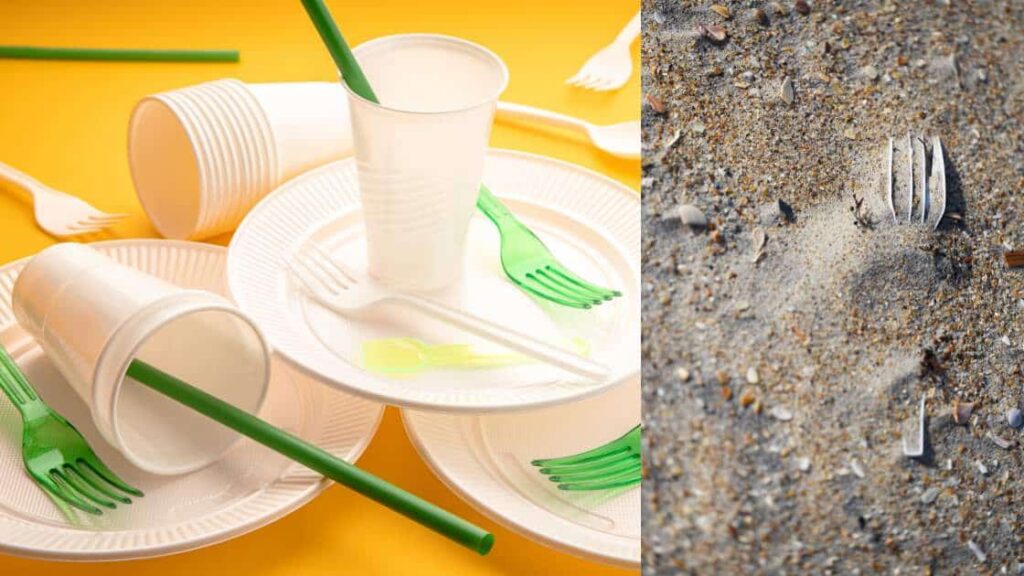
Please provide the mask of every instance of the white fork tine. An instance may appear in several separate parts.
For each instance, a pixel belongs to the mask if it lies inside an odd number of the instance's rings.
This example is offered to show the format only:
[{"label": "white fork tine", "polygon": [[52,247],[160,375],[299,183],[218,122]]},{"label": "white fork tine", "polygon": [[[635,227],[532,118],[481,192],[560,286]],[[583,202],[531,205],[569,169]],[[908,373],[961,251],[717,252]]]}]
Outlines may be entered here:
[{"label": "white fork tine", "polygon": [[86,220],[92,223],[100,223],[109,225],[122,220],[128,217],[128,214],[120,213],[115,214],[91,215]]},{"label": "white fork tine", "polygon": [[339,262],[338,260],[328,253],[319,245],[315,243],[311,245],[310,249],[315,255],[317,259],[330,275],[341,284],[347,287],[357,282],[356,275]]},{"label": "white fork tine", "polygon": [[907,174],[908,178],[907,185],[907,195],[906,199],[907,205],[907,221],[912,221],[912,215],[914,191],[913,164],[914,166],[913,149],[913,137],[909,131],[907,134]]},{"label": "white fork tine", "polygon": [[918,199],[918,208],[920,212],[920,222],[925,222],[928,205],[928,194],[927,183],[925,146],[923,140],[918,137],[914,137],[912,141],[913,147],[913,165],[917,175],[915,183],[916,184]]},{"label": "white fork tine", "polygon": [[929,220],[934,222],[933,229],[937,229],[943,218],[947,205],[947,192],[943,150],[940,138],[934,135],[932,145],[932,181],[934,193],[934,204],[936,216],[929,215]]},{"label": "white fork tine", "polygon": [[893,158],[894,150],[894,139],[890,137],[888,141],[887,158],[887,169],[886,174],[887,178],[886,197],[894,222],[898,224],[898,218],[896,214],[894,202],[894,192],[893,188],[894,172]]}]

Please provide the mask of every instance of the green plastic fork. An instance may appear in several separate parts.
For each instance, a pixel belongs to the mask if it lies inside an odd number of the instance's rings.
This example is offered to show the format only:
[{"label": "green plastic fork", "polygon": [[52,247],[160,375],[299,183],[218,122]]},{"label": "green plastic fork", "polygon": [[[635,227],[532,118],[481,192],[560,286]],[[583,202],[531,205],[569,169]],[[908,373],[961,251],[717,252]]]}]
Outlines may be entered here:
[{"label": "green plastic fork", "polygon": [[23,420],[22,456],[28,474],[45,491],[73,507],[93,515],[103,514],[101,508],[114,509],[117,502],[129,505],[132,501],[127,495],[142,497],[143,493],[122,480],[102,462],[75,427],[44,403],[5,349],[0,344],[0,387],[19,411]]},{"label": "green plastic fork", "polygon": [[619,291],[596,286],[584,280],[569,270],[558,261],[544,243],[485,187],[481,185],[476,206],[497,226],[501,239],[501,262],[506,275],[523,290],[538,297],[569,307],[587,309],[622,295]]},{"label": "green plastic fork", "polygon": [[569,491],[591,491],[621,488],[639,484],[642,479],[641,426],[639,424],[624,435],[599,447],[573,455],[556,458],[534,460],[532,464],[540,468],[539,472],[548,476],[550,481],[558,483],[558,489]]},{"label": "green plastic fork", "polygon": [[[480,185],[477,206],[497,227],[501,236],[501,262],[507,276],[522,289],[536,296],[565,306],[586,309],[621,295],[619,291],[598,287],[578,277],[559,263],[540,239],[511,213],[485,186]],[[305,8],[346,83],[353,92],[374,103],[379,101],[326,6],[322,0],[301,0]]]}]

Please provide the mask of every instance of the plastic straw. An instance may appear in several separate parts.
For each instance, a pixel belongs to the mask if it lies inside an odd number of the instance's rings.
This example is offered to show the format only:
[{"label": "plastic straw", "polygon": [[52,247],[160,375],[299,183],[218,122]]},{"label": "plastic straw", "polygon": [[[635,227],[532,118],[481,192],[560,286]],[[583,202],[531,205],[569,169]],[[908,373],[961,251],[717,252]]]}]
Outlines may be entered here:
[{"label": "plastic straw", "polygon": [[180,62],[239,62],[239,52],[235,50],[120,49],[55,47],[10,46],[0,46],[0,58],[17,59],[112,61]]}]

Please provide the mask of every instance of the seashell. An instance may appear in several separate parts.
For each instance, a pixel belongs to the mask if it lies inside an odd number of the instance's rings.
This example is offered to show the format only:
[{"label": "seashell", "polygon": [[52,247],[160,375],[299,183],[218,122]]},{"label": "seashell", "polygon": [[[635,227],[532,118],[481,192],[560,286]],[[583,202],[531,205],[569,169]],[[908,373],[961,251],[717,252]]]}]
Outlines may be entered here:
[{"label": "seashell", "polygon": [[710,7],[710,10],[714,12],[726,20],[731,20],[732,14],[729,8],[725,6],[719,4],[715,4]]},{"label": "seashell", "polygon": [[787,104],[793,104],[795,97],[794,90],[792,81],[788,76],[782,82],[780,94],[781,99]]},{"label": "seashell", "polygon": [[679,220],[681,224],[695,230],[706,228],[708,223],[706,217],[699,209],[692,205],[685,204],[679,206],[675,211],[675,215]]}]

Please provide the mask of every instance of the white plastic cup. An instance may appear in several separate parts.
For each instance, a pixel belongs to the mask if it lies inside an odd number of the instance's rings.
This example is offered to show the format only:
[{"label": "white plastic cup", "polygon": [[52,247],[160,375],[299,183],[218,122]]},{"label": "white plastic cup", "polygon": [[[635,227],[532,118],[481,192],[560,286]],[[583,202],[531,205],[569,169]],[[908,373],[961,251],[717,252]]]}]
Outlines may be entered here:
[{"label": "white plastic cup", "polygon": [[479,45],[449,36],[426,34],[405,34],[383,37],[362,44],[353,51],[381,104],[364,99],[346,87],[367,239],[367,255],[370,274],[385,283],[402,289],[429,290],[445,287],[460,278],[466,232],[474,211],[496,104],[508,81],[508,69],[497,55]]},{"label": "white plastic cup", "polygon": [[137,104],[130,120],[128,146],[131,172],[138,197],[155,228],[164,237],[180,239],[203,239],[233,230],[257,202],[281,183],[311,168],[350,154],[352,148],[348,112],[337,83],[319,82],[248,84],[230,78],[149,96]]},{"label": "white plastic cup", "polygon": [[13,289],[13,310],[18,321],[40,344],[44,351],[90,409],[95,423],[105,439],[137,467],[148,472],[167,475],[189,473],[217,460],[239,437],[237,433],[125,376],[130,361],[138,358],[250,413],[257,413],[264,402],[269,382],[271,354],[258,328],[223,297],[206,291],[184,289],[111,260],[83,244],[65,243],[50,247],[33,258],[21,273]]}]

